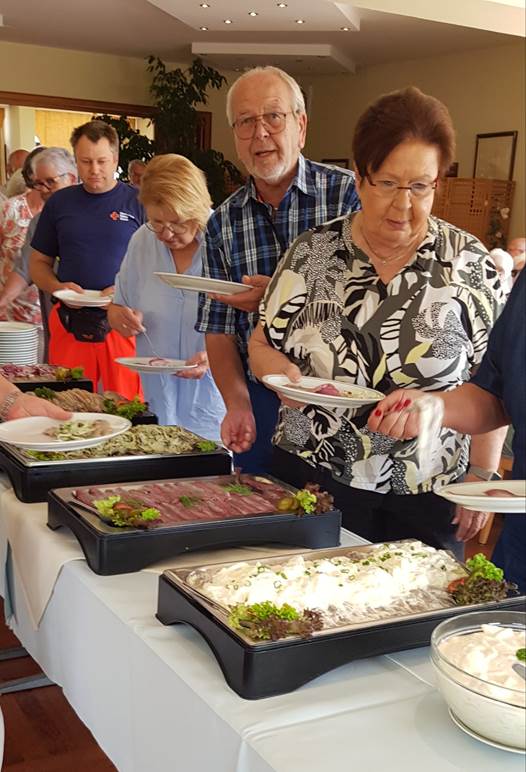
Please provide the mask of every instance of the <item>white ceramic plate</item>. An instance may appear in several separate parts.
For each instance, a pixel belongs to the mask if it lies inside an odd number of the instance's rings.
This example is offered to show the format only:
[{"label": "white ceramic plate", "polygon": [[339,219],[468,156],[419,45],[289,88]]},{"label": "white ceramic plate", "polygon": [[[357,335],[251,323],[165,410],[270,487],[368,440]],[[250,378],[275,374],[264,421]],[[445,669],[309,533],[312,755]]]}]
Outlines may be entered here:
[{"label": "white ceramic plate", "polygon": [[157,272],[153,274],[158,277],[163,281],[173,287],[180,289],[201,292],[209,292],[217,294],[233,295],[245,292],[252,287],[240,283],[184,274]]},{"label": "white ceramic plate", "polygon": [[37,330],[36,326],[31,324],[22,322],[6,321],[2,321],[0,324],[0,335],[7,334],[11,334],[14,332],[18,334],[26,333],[33,333]]},{"label": "white ceramic plate", "polygon": [[184,360],[172,359],[166,358],[166,364],[162,363],[154,363],[157,358],[153,357],[132,357],[126,358],[122,357],[114,360],[118,363],[128,368],[137,372],[151,374],[171,374],[182,371],[196,368],[197,364],[187,365]]},{"label": "white ceramic plate", "polygon": [[[498,481],[454,483],[435,490],[437,494],[468,509],[486,512],[505,513],[526,513],[526,480],[498,480]],[[484,494],[487,490],[509,490],[515,497],[499,496],[488,496]]]},{"label": "white ceramic plate", "polygon": [[46,429],[66,423],[65,421],[44,417],[30,417],[17,419],[0,424],[0,441],[26,449],[45,451],[63,451],[80,449],[95,446],[123,433],[131,427],[131,422],[127,419],[109,414],[101,413],[72,413],[72,420],[80,420],[87,421],[104,420],[109,423],[110,429],[107,434],[97,437],[67,441],[55,441],[43,433]]},{"label": "white ceramic plate", "polygon": [[481,735],[466,725],[455,715],[451,709],[449,709],[449,714],[453,722],[464,732],[473,738],[483,743],[498,749],[511,752],[522,755],[526,755],[526,750],[515,747],[502,744]]},{"label": "white ceramic plate", "polygon": [[112,300],[112,295],[102,295],[101,291],[93,290],[86,290],[82,293],[67,289],[65,290],[58,290],[53,293],[55,297],[71,306],[76,308],[89,307],[104,307],[110,304]]},{"label": "white ceramic plate", "polygon": [[[302,377],[298,385],[290,385],[289,379],[281,375],[268,375],[263,377],[263,382],[269,387],[292,399],[305,404],[312,404],[325,407],[333,407],[352,408],[374,403],[384,398],[381,392],[361,386],[338,381],[313,377]],[[336,396],[309,392],[297,387],[316,388],[326,384],[330,384],[336,387],[339,391],[349,393]]]}]

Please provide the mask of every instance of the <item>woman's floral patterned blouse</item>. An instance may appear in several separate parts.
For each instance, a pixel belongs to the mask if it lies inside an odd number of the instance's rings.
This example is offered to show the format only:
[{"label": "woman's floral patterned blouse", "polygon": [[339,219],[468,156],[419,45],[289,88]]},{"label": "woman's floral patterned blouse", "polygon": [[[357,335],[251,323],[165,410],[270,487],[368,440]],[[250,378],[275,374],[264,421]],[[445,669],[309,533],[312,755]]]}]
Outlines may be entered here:
[{"label": "woman's floral patterned blouse", "polygon": [[[27,202],[26,193],[7,199],[0,207],[0,289],[3,288],[13,268],[15,257],[24,244],[26,233],[33,215]],[[41,313],[37,286],[32,284],[19,295],[8,307],[7,318],[11,320],[26,322],[34,324],[41,324]]]},{"label": "woman's floral patterned blouse", "polygon": [[[261,304],[260,319],[268,342],[301,368],[302,374],[372,387],[386,394],[400,386],[430,390],[449,390],[468,380],[486,350],[489,333],[502,307],[503,296],[496,270],[485,247],[473,236],[441,220],[429,217],[427,234],[412,259],[386,286],[363,253],[352,242],[353,215],[334,220],[301,235],[282,259]],[[426,469],[418,467],[417,440],[401,441],[368,431],[366,424],[372,405],[352,410],[326,408],[308,405],[298,410],[282,406],[273,442],[281,448],[302,457],[307,463],[328,467],[337,481],[354,487],[384,493],[408,494],[425,492],[454,480],[466,470],[469,453],[469,437],[444,428],[426,456]]]}]

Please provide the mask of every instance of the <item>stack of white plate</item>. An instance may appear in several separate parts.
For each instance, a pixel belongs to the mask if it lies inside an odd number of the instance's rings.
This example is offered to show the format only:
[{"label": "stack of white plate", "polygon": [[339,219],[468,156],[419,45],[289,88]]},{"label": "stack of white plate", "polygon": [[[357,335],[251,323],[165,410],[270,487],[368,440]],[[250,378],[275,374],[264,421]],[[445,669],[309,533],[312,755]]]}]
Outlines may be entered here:
[{"label": "stack of white plate", "polygon": [[36,364],[38,361],[38,349],[39,343],[37,327],[28,323],[9,321],[0,322],[0,364],[5,364],[10,363],[24,365]]}]

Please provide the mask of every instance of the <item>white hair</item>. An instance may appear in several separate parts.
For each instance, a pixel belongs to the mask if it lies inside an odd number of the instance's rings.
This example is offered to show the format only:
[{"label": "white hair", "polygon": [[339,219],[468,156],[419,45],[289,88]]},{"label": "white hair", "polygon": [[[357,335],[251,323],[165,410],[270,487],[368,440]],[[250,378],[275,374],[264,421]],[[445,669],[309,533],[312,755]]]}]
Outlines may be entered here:
[{"label": "white hair", "polygon": [[138,166],[146,167],[147,163],[147,162],[137,158],[129,161],[127,168],[128,175],[129,174],[130,174],[135,167]]},{"label": "white hair", "polygon": [[305,102],[302,90],[296,80],[283,70],[274,66],[258,66],[247,71],[240,76],[233,84],[228,91],[226,101],[226,112],[229,125],[233,126],[234,118],[232,108],[232,103],[234,92],[239,84],[252,77],[262,74],[271,74],[281,79],[287,86],[290,92],[292,111],[297,114],[305,114],[306,110],[305,106]]},{"label": "white hair", "polygon": [[76,179],[78,176],[77,169],[74,157],[69,151],[61,147],[48,147],[34,157],[31,163],[33,173],[35,176],[37,166],[42,163],[51,163],[56,169],[58,174],[71,173]]}]

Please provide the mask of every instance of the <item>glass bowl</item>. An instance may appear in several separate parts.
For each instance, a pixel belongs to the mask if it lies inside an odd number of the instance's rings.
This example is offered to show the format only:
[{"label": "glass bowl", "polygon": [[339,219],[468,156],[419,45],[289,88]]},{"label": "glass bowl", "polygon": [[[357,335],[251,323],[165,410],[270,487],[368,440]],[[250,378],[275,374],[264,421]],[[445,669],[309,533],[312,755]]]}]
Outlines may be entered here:
[{"label": "glass bowl", "polygon": [[[517,683],[513,687],[494,683],[451,662],[440,649],[440,644],[453,636],[461,638],[481,630],[482,625],[496,625],[503,628],[510,628],[526,634],[526,613],[511,611],[490,611],[463,614],[440,623],[434,630],[431,640],[431,657],[438,679],[438,687],[454,715],[469,728],[483,737],[497,743],[522,750],[526,748],[526,681]],[[523,641],[520,647],[526,646]]]}]

